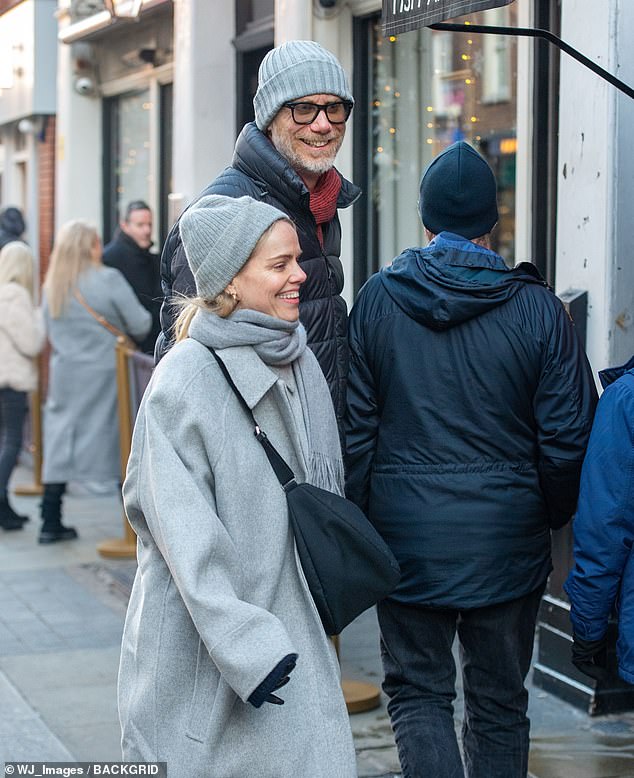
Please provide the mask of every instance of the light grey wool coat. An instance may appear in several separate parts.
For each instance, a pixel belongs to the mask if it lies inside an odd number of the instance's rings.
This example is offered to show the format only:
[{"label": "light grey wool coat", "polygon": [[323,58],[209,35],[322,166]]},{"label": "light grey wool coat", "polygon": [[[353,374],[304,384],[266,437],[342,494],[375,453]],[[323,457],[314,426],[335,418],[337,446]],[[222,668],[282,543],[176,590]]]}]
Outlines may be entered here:
[{"label": "light grey wool coat", "polygon": [[[121,479],[118,421],[115,349],[116,337],[98,322],[72,295],[66,310],[57,318],[51,318],[45,296],[43,302],[46,329],[51,348],[48,391],[44,412],[43,444],[43,483],[109,481]],[[119,270],[103,266],[94,266],[79,275],[78,287],[87,304],[117,328],[136,339],[142,339],[151,328],[151,315],[138,301],[134,292]]]},{"label": "light grey wool coat", "polygon": [[[119,683],[123,759],[133,761],[166,761],[170,778],[353,778],[356,774],[355,755],[333,644],[326,637],[299,564],[289,523],[285,496],[253,432],[253,426],[206,347],[191,338],[176,345],[157,367],[138,414],[123,497],[129,519],[138,536],[138,569],[129,604],[123,638]],[[286,382],[262,361],[250,345],[217,350],[263,429],[302,481],[306,479],[300,434]],[[284,706],[265,703],[257,710],[246,700],[281,659],[294,652],[300,656],[287,684],[280,691]],[[315,361],[324,396],[329,399],[328,388]],[[299,360],[316,360],[308,348]],[[334,412],[331,433],[337,439]]]}]

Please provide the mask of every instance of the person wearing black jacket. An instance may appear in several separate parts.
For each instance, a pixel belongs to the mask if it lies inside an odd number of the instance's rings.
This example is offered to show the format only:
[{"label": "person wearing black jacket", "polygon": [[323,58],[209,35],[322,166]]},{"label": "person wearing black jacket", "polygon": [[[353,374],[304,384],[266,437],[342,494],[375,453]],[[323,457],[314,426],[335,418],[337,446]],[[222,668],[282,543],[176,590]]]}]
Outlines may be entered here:
[{"label": "person wearing black jacket", "polygon": [[[300,319],[307,332],[308,345],[315,354],[329,386],[340,429],[345,405],[345,385],[348,368],[347,309],[341,294],[343,287],[343,268],[340,260],[341,228],[336,209],[349,207],[360,196],[360,190],[341,176],[334,166],[334,160],[344,138],[346,123],[354,103],[343,68],[333,54],[313,41],[288,41],[270,51],[263,60],[258,73],[258,88],[254,98],[255,122],[245,125],[237,140],[232,163],[199,196],[218,194],[237,198],[246,195],[274,206],[289,216],[297,229],[302,253],[299,264],[308,276],[300,291]],[[161,276],[165,300],[161,312],[162,333],[157,342],[155,357],[158,362],[173,341],[172,327],[179,308],[173,304],[174,295],[194,293],[194,282],[183,251],[178,221],[170,232],[161,256]]]},{"label": "person wearing black jacket", "polygon": [[468,778],[519,778],[527,774],[529,738],[525,678],[530,666],[537,611],[551,565],[549,531],[565,525],[575,511],[581,468],[596,405],[596,390],[587,360],[568,313],[531,264],[523,263],[511,270],[491,248],[489,235],[498,218],[495,177],[483,157],[462,141],[449,147],[429,165],[422,179],[419,207],[430,245],[406,250],[361,289],[350,316],[351,367],[348,384],[346,425],[347,495],[365,510],[400,562],[402,578],[394,593],[378,607],[386,691],[404,776],[446,778],[465,775],[454,727],[455,667],[451,644],[458,633],[465,700],[462,742]]},{"label": "person wearing black jacket", "polygon": [[149,333],[139,345],[140,350],[148,354],[153,354],[156,340],[160,331],[160,310],[162,298],[158,255],[150,251],[152,244],[152,213],[150,208],[143,200],[129,202],[114,239],[103,248],[103,263],[120,271],[132,287],[139,301],[152,315],[152,327]]}]

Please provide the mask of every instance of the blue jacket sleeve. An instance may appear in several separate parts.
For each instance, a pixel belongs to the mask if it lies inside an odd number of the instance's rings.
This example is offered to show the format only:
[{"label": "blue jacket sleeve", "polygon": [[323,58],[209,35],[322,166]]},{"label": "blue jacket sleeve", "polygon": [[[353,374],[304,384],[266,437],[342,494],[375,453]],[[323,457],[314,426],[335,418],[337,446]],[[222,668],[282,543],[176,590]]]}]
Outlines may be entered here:
[{"label": "blue jacket sleeve", "polygon": [[616,600],[623,572],[630,556],[634,534],[634,375],[628,374],[604,391],[599,404],[582,473],[578,510],[573,524],[574,540],[574,566],[565,585],[571,604],[571,619],[575,633],[585,640],[597,640],[606,633],[609,617]]}]

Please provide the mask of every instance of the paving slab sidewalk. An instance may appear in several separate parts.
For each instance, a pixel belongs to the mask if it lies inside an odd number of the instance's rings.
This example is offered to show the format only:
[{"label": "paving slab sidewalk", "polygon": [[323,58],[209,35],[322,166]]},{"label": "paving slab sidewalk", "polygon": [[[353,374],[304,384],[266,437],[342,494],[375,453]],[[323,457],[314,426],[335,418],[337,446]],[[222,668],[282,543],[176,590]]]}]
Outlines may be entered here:
[{"label": "paving slab sidewalk", "polygon": [[[74,494],[65,499],[65,520],[80,531],[79,541],[45,546],[37,545],[37,498],[15,497],[16,509],[33,517],[22,532],[0,533],[0,761],[119,761],[119,720],[116,709],[116,681],[120,641],[127,600],[136,564],[130,560],[104,560],[97,554],[96,545],[105,539],[123,535],[122,507],[117,495],[96,496]],[[530,770],[535,778],[634,778],[634,713],[593,718],[540,690],[531,687],[529,713],[532,723]],[[383,697],[379,709],[351,716],[360,778],[393,778],[401,773]],[[369,610],[345,630],[341,638],[340,655],[343,677],[380,685],[381,674],[378,629],[374,612]],[[456,702],[456,727],[460,726],[463,706],[461,692]],[[20,468],[14,481],[29,482],[30,471]]]}]

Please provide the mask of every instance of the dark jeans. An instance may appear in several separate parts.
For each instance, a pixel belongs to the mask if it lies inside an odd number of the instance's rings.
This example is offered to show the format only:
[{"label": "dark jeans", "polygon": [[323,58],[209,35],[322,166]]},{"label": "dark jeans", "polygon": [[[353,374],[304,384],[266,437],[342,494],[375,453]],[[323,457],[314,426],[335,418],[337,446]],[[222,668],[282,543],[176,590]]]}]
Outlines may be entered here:
[{"label": "dark jeans", "polygon": [[17,461],[22,443],[24,421],[27,410],[27,393],[7,388],[0,388],[0,500],[6,500],[8,482]]},{"label": "dark jeans", "polygon": [[[480,778],[525,778],[528,769],[529,721],[526,715],[528,696],[524,683],[531,661],[536,619],[544,586],[512,602],[468,610],[432,609],[385,601],[378,606],[384,676],[383,688],[389,698],[388,708],[397,745],[404,778]],[[451,646],[457,631],[459,641],[465,703],[462,737],[465,765],[463,770],[453,718],[456,672]]]}]

